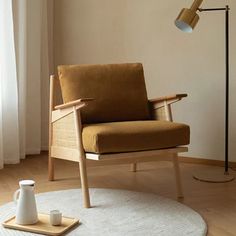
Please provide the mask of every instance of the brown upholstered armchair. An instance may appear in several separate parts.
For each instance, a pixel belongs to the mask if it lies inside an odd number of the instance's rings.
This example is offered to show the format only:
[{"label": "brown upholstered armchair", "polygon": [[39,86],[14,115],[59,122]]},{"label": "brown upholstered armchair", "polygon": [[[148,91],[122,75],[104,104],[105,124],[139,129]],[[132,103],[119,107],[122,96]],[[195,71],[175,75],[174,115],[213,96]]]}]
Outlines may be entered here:
[{"label": "brown upholstered armchair", "polygon": [[[188,151],[187,147],[182,146],[189,144],[190,129],[188,125],[172,122],[171,104],[187,96],[186,94],[179,94],[152,100],[148,100],[147,95],[142,64],[136,63],[130,63],[126,64],[94,65],[66,65],[58,67],[59,79],[51,75],[50,88],[49,161],[49,179],[54,180],[54,168],[53,161],[56,158],[79,162],[81,183],[85,207],[90,207],[90,203],[86,165],[86,160],[90,159],[95,162],[104,161],[110,162],[113,164],[130,163],[133,171],[136,171],[137,163],[145,161],[151,161],[163,159],[167,160],[171,159],[173,160],[177,186],[178,197],[182,197],[182,191],[178,160],[178,153]],[[55,86],[59,81],[64,104],[60,105],[55,105]]]}]

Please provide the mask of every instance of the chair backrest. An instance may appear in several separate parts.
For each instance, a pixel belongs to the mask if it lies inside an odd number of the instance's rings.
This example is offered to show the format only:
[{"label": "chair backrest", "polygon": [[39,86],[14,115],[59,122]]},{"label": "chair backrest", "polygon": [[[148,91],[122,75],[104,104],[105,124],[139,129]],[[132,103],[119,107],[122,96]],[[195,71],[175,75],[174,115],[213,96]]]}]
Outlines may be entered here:
[{"label": "chair backrest", "polygon": [[91,102],[87,107],[83,108],[81,114],[83,123],[96,123],[120,121],[141,120],[145,120],[150,119],[147,94],[145,85],[144,74],[142,64],[138,63],[128,63],[124,64],[89,65],[66,65],[58,66],[58,70],[63,100],[64,103],[72,101],[81,98],[94,98],[96,101]]}]

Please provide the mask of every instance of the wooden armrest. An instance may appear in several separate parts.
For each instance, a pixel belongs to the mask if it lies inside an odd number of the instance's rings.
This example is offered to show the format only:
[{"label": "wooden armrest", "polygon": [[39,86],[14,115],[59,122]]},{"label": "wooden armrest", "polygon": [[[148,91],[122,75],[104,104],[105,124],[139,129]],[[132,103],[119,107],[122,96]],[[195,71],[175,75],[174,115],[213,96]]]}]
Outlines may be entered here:
[{"label": "wooden armrest", "polygon": [[187,97],[187,94],[175,94],[175,95],[160,97],[161,98],[151,99],[149,100],[151,107],[151,108],[155,110],[163,107],[167,105],[170,105],[181,100],[183,97]]},{"label": "wooden armrest", "polygon": [[164,101],[177,100],[175,99],[180,100],[184,97],[187,97],[187,94],[176,94],[174,95],[166,96],[154,99],[152,99],[148,100],[152,103],[159,103]]},{"label": "wooden armrest", "polygon": [[56,111],[57,110],[60,109],[64,109],[70,107],[82,104],[83,103],[90,102],[88,101],[92,101],[95,99],[91,98],[80,98],[82,99],[75,100],[64,104],[58,105],[54,107]]}]

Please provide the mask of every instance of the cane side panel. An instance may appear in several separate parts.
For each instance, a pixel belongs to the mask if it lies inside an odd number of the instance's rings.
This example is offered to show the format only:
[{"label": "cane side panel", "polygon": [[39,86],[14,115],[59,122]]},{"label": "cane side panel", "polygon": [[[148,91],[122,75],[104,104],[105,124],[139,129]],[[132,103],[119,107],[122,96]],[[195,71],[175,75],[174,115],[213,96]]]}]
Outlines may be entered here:
[{"label": "cane side panel", "polygon": [[77,149],[76,136],[75,130],[74,119],[73,113],[70,114],[57,121],[52,124],[52,146],[67,147],[65,148]]}]

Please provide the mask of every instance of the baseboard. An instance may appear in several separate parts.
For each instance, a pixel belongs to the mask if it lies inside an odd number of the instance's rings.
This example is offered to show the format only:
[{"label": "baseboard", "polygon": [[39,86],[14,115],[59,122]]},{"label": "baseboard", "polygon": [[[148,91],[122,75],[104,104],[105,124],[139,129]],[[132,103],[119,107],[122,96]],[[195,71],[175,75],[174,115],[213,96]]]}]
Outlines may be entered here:
[{"label": "baseboard", "polygon": [[[205,159],[192,157],[180,156],[179,157],[179,161],[183,163],[198,164],[207,165],[218,166],[223,167],[224,165],[224,161],[219,160]],[[229,162],[229,167],[235,168],[236,166],[236,162]]]},{"label": "baseboard", "polygon": [[26,151],[26,155],[36,155],[40,154],[41,150],[37,148],[33,148],[29,149],[26,149],[25,153]]},{"label": "baseboard", "polygon": [[41,151],[48,151],[49,150],[48,146],[41,146]]}]

